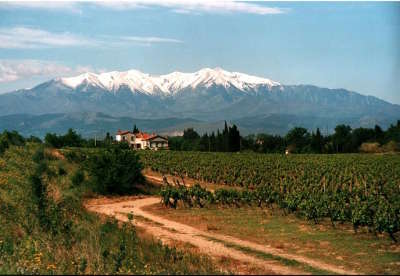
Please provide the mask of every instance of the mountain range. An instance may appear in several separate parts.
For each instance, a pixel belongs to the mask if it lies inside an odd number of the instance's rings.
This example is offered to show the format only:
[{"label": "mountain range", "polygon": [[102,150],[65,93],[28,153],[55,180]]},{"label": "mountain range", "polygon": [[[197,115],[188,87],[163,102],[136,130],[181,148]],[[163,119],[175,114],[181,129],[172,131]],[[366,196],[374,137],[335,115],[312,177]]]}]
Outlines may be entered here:
[{"label": "mountain range", "polygon": [[[60,131],[72,122],[77,125],[79,120],[82,127],[88,126],[86,119],[91,117],[102,118],[104,127],[109,117],[114,119],[113,129],[124,126],[126,118],[156,122],[151,129],[155,131],[177,129],[181,126],[195,125],[207,131],[225,120],[236,123],[246,132],[260,132],[281,133],[296,125],[311,128],[319,127],[331,131],[336,124],[346,123],[356,127],[360,126],[369,127],[379,124],[384,127],[400,119],[400,107],[372,96],[366,96],[344,89],[331,89],[308,85],[285,85],[272,80],[236,72],[229,72],[219,68],[205,68],[193,73],[174,72],[166,75],[152,75],[133,70],[122,72],[115,71],[101,74],[87,73],[74,77],[52,79],[29,89],[23,89],[0,95],[0,129],[5,121],[19,123],[35,118],[36,123],[46,118],[50,120],[65,118],[55,125]],[[165,120],[170,118],[174,123],[170,126]],[[40,123],[34,126],[40,128]]]}]

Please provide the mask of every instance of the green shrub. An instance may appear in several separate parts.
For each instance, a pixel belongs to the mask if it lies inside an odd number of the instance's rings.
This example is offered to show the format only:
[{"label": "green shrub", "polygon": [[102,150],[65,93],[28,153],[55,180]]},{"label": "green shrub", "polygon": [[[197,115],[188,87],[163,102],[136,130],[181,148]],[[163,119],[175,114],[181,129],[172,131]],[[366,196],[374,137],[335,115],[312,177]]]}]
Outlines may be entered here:
[{"label": "green shrub", "polygon": [[22,136],[16,131],[6,131],[6,130],[0,135],[11,145],[20,146],[24,146],[25,144],[25,138]]},{"label": "green shrub", "polygon": [[25,140],[28,142],[29,142],[41,144],[42,142],[43,141],[39,138],[35,136],[31,135],[30,137]]},{"label": "green shrub", "polygon": [[58,175],[61,176],[68,174],[67,173],[65,169],[61,166],[59,166],[58,169]]},{"label": "green shrub", "polygon": [[9,148],[9,144],[7,140],[0,135],[0,155],[1,155]]},{"label": "green shrub", "polygon": [[76,133],[73,129],[69,129],[67,133],[64,135],[58,135],[54,133],[47,133],[45,137],[45,141],[46,145],[51,146],[49,147],[59,148],[67,146],[72,147],[81,147],[84,141],[80,135]]},{"label": "green shrub", "polygon": [[45,156],[44,149],[45,148],[42,147],[38,148],[35,152],[32,157],[32,159],[35,163],[39,163],[44,160],[45,160]]},{"label": "green shrub", "polygon": [[86,155],[80,151],[78,150],[68,150],[70,151],[66,151],[64,155],[69,162],[79,163],[85,161],[86,159]]},{"label": "green shrub", "polygon": [[80,169],[79,168],[71,178],[71,183],[72,181],[73,186],[79,186],[83,183],[85,176],[84,177],[84,172]]},{"label": "green shrub", "polygon": [[144,178],[141,173],[142,166],[136,153],[131,150],[124,150],[118,147],[109,147],[111,148],[103,149],[90,157],[86,163],[86,167],[90,176],[93,187],[95,191],[101,194],[131,194],[136,191],[135,187],[138,182],[142,182]]}]

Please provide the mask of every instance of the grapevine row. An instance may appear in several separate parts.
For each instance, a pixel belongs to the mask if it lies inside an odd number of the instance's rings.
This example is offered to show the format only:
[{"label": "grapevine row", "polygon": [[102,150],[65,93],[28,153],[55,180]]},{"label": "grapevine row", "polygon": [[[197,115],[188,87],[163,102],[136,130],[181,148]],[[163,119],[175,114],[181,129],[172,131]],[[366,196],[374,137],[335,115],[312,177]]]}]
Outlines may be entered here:
[{"label": "grapevine row", "polygon": [[[360,155],[356,154],[346,155],[298,155],[292,156],[249,154],[210,153],[188,152],[144,152],[139,154],[145,166],[162,173],[189,177],[202,181],[244,187],[242,191],[229,190],[229,192],[217,190],[213,195],[214,199],[200,200],[202,204],[214,202],[225,204],[238,205],[248,202],[252,205],[275,205],[287,212],[299,213],[308,219],[317,222],[323,218],[330,218],[332,222],[349,222],[353,224],[354,228],[367,227],[375,232],[387,232],[395,240],[394,234],[400,230],[400,158],[396,155]],[[215,197],[228,192],[229,196],[222,196],[220,201]]]}]

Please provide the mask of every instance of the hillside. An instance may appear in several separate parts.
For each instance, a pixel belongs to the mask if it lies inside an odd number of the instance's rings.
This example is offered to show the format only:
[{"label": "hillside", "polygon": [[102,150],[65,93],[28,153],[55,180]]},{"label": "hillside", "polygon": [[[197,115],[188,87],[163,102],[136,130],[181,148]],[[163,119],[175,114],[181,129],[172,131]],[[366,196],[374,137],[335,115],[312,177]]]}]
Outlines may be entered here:
[{"label": "hillside", "polygon": [[[169,136],[182,135],[184,129],[193,128],[200,134],[214,132],[224,127],[224,120],[214,121],[205,121],[188,118],[142,119],[127,117],[110,116],[102,113],[92,112],[79,112],[75,113],[60,113],[37,115],[20,114],[0,116],[0,131],[7,130],[15,130],[27,137],[31,135],[43,138],[48,133],[64,134],[70,128],[74,129],[84,137],[92,137],[96,136],[101,138],[105,136],[107,132],[113,135],[118,129],[127,130],[132,129],[134,124],[143,131],[148,132],[154,132]],[[335,126],[342,123],[350,125],[352,128],[363,127],[374,127],[376,121],[372,119],[366,119],[361,121],[353,117],[339,119],[322,117],[302,116],[283,114],[272,114],[246,117],[226,121],[230,124],[236,124],[239,128],[241,135],[260,133],[266,133],[284,135],[294,127],[303,127],[314,132],[316,128],[320,128],[324,133],[332,133]],[[385,128],[397,121],[383,120],[380,125]]]},{"label": "hillside", "polygon": [[50,150],[46,150],[42,156],[36,144],[29,144],[20,147],[12,146],[0,159],[0,274],[161,274],[171,274],[216,273],[215,268],[208,259],[186,252],[181,252],[152,240],[145,239],[131,224],[119,224],[113,219],[101,219],[85,210],[82,203],[83,195],[88,193],[87,187],[71,180],[78,170],[78,166],[62,158]]}]

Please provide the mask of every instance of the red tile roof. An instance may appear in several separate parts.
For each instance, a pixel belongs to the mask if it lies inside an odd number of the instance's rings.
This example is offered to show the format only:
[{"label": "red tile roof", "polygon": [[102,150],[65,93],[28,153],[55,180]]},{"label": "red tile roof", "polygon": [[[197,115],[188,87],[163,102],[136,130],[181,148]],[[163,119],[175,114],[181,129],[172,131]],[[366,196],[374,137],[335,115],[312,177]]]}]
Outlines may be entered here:
[{"label": "red tile roof", "polygon": [[130,133],[130,131],[124,131],[118,130],[117,135],[124,135]]},{"label": "red tile roof", "polygon": [[168,139],[164,137],[159,135],[154,134],[152,135],[147,139],[145,140],[150,140],[158,137],[162,138],[166,140],[168,140]]},{"label": "red tile roof", "polygon": [[[154,133],[151,134],[143,132],[140,132],[136,134],[135,135],[136,138],[140,138],[144,140],[149,140],[157,137],[161,137],[165,139],[167,139],[163,137]],[[118,130],[117,135],[124,135],[130,133],[134,134],[133,133],[129,131],[124,131]]]},{"label": "red tile roof", "polygon": [[154,135],[155,134],[150,134],[142,132],[140,132],[135,135],[137,139],[138,138],[142,138],[143,140],[147,140],[153,137]]}]

